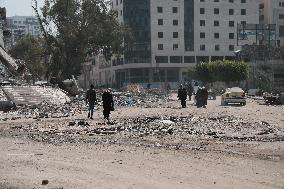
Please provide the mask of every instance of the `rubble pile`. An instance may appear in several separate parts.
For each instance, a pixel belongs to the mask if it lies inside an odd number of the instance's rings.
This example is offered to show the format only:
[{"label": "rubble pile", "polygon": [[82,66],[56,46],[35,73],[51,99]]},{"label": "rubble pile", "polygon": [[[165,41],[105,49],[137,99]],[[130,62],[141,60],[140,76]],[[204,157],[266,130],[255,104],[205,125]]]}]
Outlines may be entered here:
[{"label": "rubble pile", "polygon": [[43,102],[46,102],[50,104],[63,104],[70,101],[70,98],[61,90],[57,88],[36,86],[3,86],[3,90],[8,97],[10,99],[17,105],[26,105],[24,104],[34,105],[39,104]]},{"label": "rubble pile", "polygon": [[114,92],[113,94],[115,106],[135,106],[148,108],[153,107],[157,107],[157,105],[161,105],[160,106],[167,104],[165,103],[169,101],[168,94],[149,92],[141,93],[121,92]]},{"label": "rubble pile", "polygon": [[12,135],[18,133],[25,134],[27,137],[37,141],[43,141],[53,143],[60,143],[64,142],[69,143],[84,142],[100,144],[112,143],[117,144],[155,145],[157,140],[163,140],[165,145],[169,145],[174,140],[184,141],[185,146],[187,141],[193,139],[203,139],[216,141],[279,141],[284,140],[284,130],[272,127],[266,121],[256,122],[252,122],[232,116],[213,115],[208,117],[190,115],[185,117],[174,116],[160,117],[142,117],[127,119],[122,119],[115,122],[107,123],[97,123],[92,124],[85,120],[81,120],[55,122],[34,122],[29,124],[12,127],[14,128],[8,132]]},{"label": "rubble pile", "polygon": [[87,109],[85,104],[84,102],[80,100],[75,99],[72,101],[68,102],[64,104],[50,104],[49,102],[45,102],[45,101],[39,104],[29,105],[30,104],[21,105],[17,106],[16,110],[11,110],[8,112],[2,112],[0,115],[0,120],[4,121],[22,119],[33,119],[54,118],[61,118],[68,117],[76,115],[81,114]]},{"label": "rubble pile", "polygon": [[[22,118],[32,119],[55,118],[59,118],[68,117],[84,113],[87,111],[87,107],[85,103],[84,95],[71,99],[64,93],[60,89],[56,89],[48,87],[33,87],[33,91],[37,91],[36,94],[42,94],[40,95],[48,94],[49,98],[48,99],[42,98],[36,103],[30,103],[18,104],[16,110],[11,110],[5,113],[3,111],[0,115],[0,120],[5,121],[10,120],[14,120]],[[167,95],[159,93],[141,93],[119,92],[114,92],[113,95],[115,105],[120,107],[125,106],[148,107],[155,107],[165,105],[168,100],[169,100]],[[98,109],[102,109],[102,100],[101,102],[102,91],[98,91],[97,97],[98,99],[98,103],[95,107]],[[21,98],[24,98],[27,102],[27,95],[25,95]],[[15,93],[15,91],[11,92],[9,93]],[[27,91],[25,88],[25,92]]]},{"label": "rubble pile", "polygon": [[1,88],[0,89],[0,101],[7,101],[6,95],[5,94]]}]

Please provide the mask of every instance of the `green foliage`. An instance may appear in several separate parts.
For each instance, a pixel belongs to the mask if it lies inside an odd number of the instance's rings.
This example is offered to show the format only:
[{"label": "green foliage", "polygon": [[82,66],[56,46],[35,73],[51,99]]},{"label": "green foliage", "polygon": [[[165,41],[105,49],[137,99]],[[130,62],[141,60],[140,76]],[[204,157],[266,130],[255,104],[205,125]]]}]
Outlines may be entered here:
[{"label": "green foliage", "polygon": [[27,35],[27,36],[18,42],[10,51],[10,53],[14,58],[23,60],[31,73],[35,76],[41,77],[45,75],[46,67],[44,63],[44,49],[43,40],[38,38],[37,39],[32,37],[31,35]]},{"label": "green foliage", "polygon": [[197,64],[195,68],[195,72],[193,74],[195,79],[205,82],[211,82],[220,81],[227,82],[242,81],[248,79],[249,73],[249,66],[245,63],[241,61],[230,61],[227,60],[223,61],[216,61],[207,63],[203,63]]},{"label": "green foliage", "polygon": [[195,70],[194,77],[199,80],[205,82],[210,82],[211,80],[210,71],[209,73],[208,65],[205,63],[199,63],[201,64],[197,64],[195,68]]},{"label": "green foliage", "polygon": [[104,0],[45,0],[44,6],[41,9],[43,14],[40,14],[37,8],[37,0],[34,0],[35,4],[34,9],[40,22],[42,32],[47,44],[48,51],[51,55],[51,60],[48,71],[48,75],[64,78],[69,78],[73,75],[78,76],[81,72],[82,64],[88,54],[94,53],[96,54],[103,53],[107,59],[114,53],[119,53],[122,51],[122,47],[125,30],[126,29],[117,22],[117,13],[110,10]]}]

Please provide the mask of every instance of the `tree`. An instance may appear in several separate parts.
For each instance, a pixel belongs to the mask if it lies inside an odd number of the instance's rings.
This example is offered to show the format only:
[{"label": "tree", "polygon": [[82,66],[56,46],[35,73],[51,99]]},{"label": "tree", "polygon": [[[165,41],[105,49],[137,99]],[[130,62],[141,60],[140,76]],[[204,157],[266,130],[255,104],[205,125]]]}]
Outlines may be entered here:
[{"label": "tree", "polygon": [[117,12],[110,10],[104,0],[45,0],[44,6],[40,9],[42,13],[39,12],[37,5],[37,0],[34,0],[34,6],[33,6],[40,23],[44,38],[47,44],[47,50],[51,56],[51,60],[48,69],[48,75],[63,78],[61,79],[69,78],[73,75],[78,76],[81,72],[82,64],[88,54],[95,53],[95,54],[102,53],[109,59],[113,53],[121,53],[123,41],[125,31],[123,26],[120,25],[117,20]]},{"label": "tree", "polygon": [[10,53],[14,58],[18,59],[23,60],[31,73],[33,75],[37,77],[41,77],[45,75],[46,67],[44,63],[44,55],[45,50],[43,42],[43,40],[39,38],[35,38],[30,35],[28,35],[22,39],[14,46],[11,48]]},{"label": "tree", "polygon": [[193,73],[195,79],[205,82],[214,82],[216,81],[231,82],[247,80],[249,76],[249,66],[245,63],[242,61],[230,61],[226,60],[224,61],[215,61],[207,63],[201,63],[196,65],[195,68],[195,73]]},{"label": "tree", "polygon": [[197,64],[195,68],[195,73],[193,74],[195,79],[197,79],[203,82],[211,82],[212,78],[211,79],[210,71],[209,71],[207,63],[199,63],[201,64]]}]

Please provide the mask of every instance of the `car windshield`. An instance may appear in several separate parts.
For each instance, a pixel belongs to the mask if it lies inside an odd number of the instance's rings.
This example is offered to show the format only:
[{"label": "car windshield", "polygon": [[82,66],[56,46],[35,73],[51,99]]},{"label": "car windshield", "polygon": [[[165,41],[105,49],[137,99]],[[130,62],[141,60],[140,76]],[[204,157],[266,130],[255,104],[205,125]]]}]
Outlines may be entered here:
[{"label": "car windshield", "polygon": [[231,88],[229,88],[225,91],[228,92],[240,93],[244,92],[241,88],[235,87]]}]

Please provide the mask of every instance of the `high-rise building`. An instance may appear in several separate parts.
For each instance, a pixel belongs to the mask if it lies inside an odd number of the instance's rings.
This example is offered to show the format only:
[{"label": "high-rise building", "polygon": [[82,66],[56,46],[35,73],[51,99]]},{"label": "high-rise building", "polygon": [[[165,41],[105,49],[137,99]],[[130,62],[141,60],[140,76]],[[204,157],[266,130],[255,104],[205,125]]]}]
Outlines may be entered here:
[{"label": "high-rise building", "polygon": [[132,43],[125,43],[126,50],[123,55],[119,57],[115,56],[111,59],[111,68],[99,69],[100,74],[106,70],[111,72],[111,83],[106,84],[114,84],[119,87],[128,83],[140,83],[144,84],[151,83],[154,85],[160,83],[166,83],[177,84],[183,80],[189,67],[201,62],[206,62],[212,60],[217,60],[232,59],[235,55],[235,51],[241,49],[241,46],[248,41],[237,41],[237,24],[259,24],[259,0],[111,0],[111,9],[118,11],[118,20],[122,23],[130,27],[134,38]]},{"label": "high-rise building", "polygon": [[11,17],[7,17],[7,26],[10,30],[12,35],[11,37],[10,44],[6,44],[9,46],[12,46],[16,44],[18,40],[22,39],[22,38],[28,34],[33,35],[31,36],[37,37],[41,35],[40,26],[38,21],[36,17],[30,16],[13,16]]},{"label": "high-rise building", "polygon": [[276,24],[276,31],[277,45],[280,46],[284,46],[284,0],[260,0],[260,6],[259,4],[260,14],[260,23],[265,24]]}]

